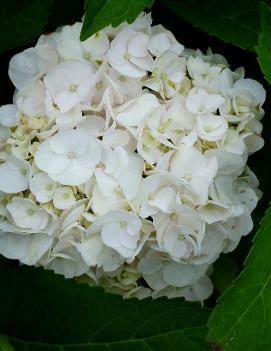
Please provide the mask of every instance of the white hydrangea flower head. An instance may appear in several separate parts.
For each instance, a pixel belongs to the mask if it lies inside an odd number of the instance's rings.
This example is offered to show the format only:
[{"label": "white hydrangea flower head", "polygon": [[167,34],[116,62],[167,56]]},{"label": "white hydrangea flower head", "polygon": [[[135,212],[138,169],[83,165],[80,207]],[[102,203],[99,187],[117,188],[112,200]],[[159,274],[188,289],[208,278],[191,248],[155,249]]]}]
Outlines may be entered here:
[{"label": "white hydrangea flower head", "polygon": [[61,27],[54,32],[40,37],[35,46],[15,55],[10,61],[9,76],[16,89],[12,104],[2,105],[0,111],[0,254],[28,265],[42,266],[70,278],[82,276],[103,286],[107,291],[141,299],[147,297],[182,297],[190,301],[203,301],[209,297],[213,289],[210,274],[213,264],[221,254],[234,250],[242,237],[253,229],[251,214],[261,196],[258,179],[246,165],[248,157],[263,147],[262,128],[263,106],[266,94],[261,83],[246,77],[243,67],[232,71],[226,59],[208,49],[206,54],[199,50],[186,49],[163,25],[151,25],[151,14],[142,13],[132,24],[124,23],[115,28],[108,26],[84,41],[80,41],[81,23]]}]

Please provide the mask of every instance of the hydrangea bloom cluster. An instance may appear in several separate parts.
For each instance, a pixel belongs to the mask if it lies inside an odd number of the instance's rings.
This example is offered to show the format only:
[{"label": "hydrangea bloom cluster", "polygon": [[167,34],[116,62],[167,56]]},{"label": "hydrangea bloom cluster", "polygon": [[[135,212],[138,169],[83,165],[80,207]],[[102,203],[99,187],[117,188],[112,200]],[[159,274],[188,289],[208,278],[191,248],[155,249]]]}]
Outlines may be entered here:
[{"label": "hydrangea bloom cluster", "polygon": [[264,113],[262,106],[265,100],[265,92],[261,84],[244,76],[244,68],[231,70],[225,58],[208,50],[206,55],[199,50],[185,49],[170,32],[160,25],[151,26],[151,14],[141,14],[131,26],[125,23],[116,28],[107,27],[81,43],[79,39],[82,23],[63,27],[48,35],[42,35],[35,46],[15,55],[10,61],[9,76],[16,88],[13,103],[0,107],[0,254],[28,265],[43,266],[67,277],[88,277],[91,282],[104,286],[109,291],[120,293],[125,297],[183,296],[186,300],[204,300],[212,293],[212,284],[209,277],[213,263],[221,254],[234,250],[243,236],[252,230],[251,214],[260,196],[257,178],[246,164],[248,156],[263,146],[261,119]]}]

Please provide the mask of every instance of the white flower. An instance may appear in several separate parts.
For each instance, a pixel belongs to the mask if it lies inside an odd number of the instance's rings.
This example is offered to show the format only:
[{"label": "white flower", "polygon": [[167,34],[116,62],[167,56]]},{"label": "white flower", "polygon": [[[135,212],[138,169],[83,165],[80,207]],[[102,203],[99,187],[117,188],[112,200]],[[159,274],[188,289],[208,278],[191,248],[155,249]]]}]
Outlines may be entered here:
[{"label": "white flower", "polygon": [[32,200],[14,196],[11,201],[6,207],[12,218],[17,226],[24,229],[33,229],[39,231],[44,230],[48,224],[50,219],[50,216],[46,210],[42,208],[38,208],[38,207]]},{"label": "white flower", "polygon": [[113,68],[125,76],[136,78],[145,76],[147,71],[152,71],[153,61],[151,54],[148,52],[149,40],[149,36],[144,33],[140,32],[135,32],[131,27],[127,26],[114,38],[107,53],[109,62]]},{"label": "white flower", "polygon": [[245,146],[246,144],[247,152],[250,154],[252,154],[256,152],[261,149],[264,145],[264,141],[262,137],[258,135],[249,133],[247,135],[243,135]]},{"label": "white flower", "polygon": [[266,94],[265,90],[262,85],[258,82],[252,79],[247,78],[245,79],[240,79],[235,82],[233,86],[233,89],[232,94],[236,94],[238,92],[248,92],[250,95],[250,103],[251,103],[255,106],[262,106],[266,98]]},{"label": "white flower", "polygon": [[184,48],[184,46],[177,41],[172,33],[164,28],[162,25],[157,25],[152,27],[152,33],[149,46],[149,51],[150,49],[151,54],[157,57],[161,56],[164,52],[168,51],[174,52],[178,55],[179,55],[183,52]]},{"label": "white flower", "polygon": [[[149,114],[145,120],[144,125],[139,126],[137,133],[137,151],[146,162],[152,164],[158,162],[164,154],[168,152],[171,149],[176,149],[178,144],[184,140],[182,139],[188,136],[185,130],[189,130],[195,128],[195,115],[187,111],[184,106],[184,98],[180,95],[176,95],[167,105],[161,105]],[[194,132],[190,132],[196,134],[195,141],[197,140],[197,134]]]},{"label": "white flower", "polygon": [[193,253],[195,244],[194,245],[193,232],[189,227],[184,226],[180,225],[175,225],[170,227],[166,232],[163,237],[163,247],[165,251],[169,253],[172,258],[177,261],[181,258],[188,258]]},{"label": "white flower", "polygon": [[69,230],[75,227],[78,227],[80,223],[80,220],[84,217],[86,213],[86,209],[88,201],[88,200],[84,198],[78,201],[73,205],[67,209],[63,211],[63,212],[59,218],[59,229],[62,235],[66,234]]},{"label": "white flower", "polygon": [[107,50],[109,46],[109,41],[107,37],[103,31],[98,32],[96,33],[86,40],[81,42],[80,39],[80,32],[82,27],[81,23],[76,22],[76,23],[70,26],[64,26],[57,39],[58,45],[57,49],[61,57],[68,59],[84,59],[88,60],[93,59],[97,59],[103,57]]},{"label": "white flower", "polygon": [[141,94],[142,90],[142,83],[141,78],[133,78],[125,76],[121,74],[117,71],[113,69],[110,69],[108,75],[106,75],[107,78],[112,85],[113,86],[118,89],[125,99],[126,100],[132,99]]},{"label": "white flower", "polygon": [[[77,123],[77,128],[75,129],[85,132],[89,135],[96,137],[98,137],[102,135],[104,133],[105,121],[101,116],[93,115],[85,115],[83,121],[82,119],[78,125]],[[103,140],[104,142],[104,137]]]},{"label": "white flower", "polygon": [[189,56],[187,59],[187,68],[189,75],[193,78],[198,75],[206,75],[211,65],[209,62],[206,62],[200,57]]},{"label": "white flower", "polygon": [[48,73],[51,68],[55,66],[58,62],[58,56],[54,50],[50,46],[46,44],[40,44],[34,48],[30,48],[23,51],[24,52],[19,53],[12,57],[9,64],[9,71],[8,71],[10,79],[17,89],[20,89],[24,86],[32,82],[33,79],[39,78]]},{"label": "white flower", "polygon": [[67,278],[71,278],[80,276],[84,274],[89,270],[89,266],[85,262],[76,247],[76,243],[84,237],[84,233],[82,229],[75,228],[70,230],[66,233],[64,237],[61,236],[61,240],[58,242],[50,253],[50,255],[45,262],[45,267],[53,270],[59,274],[63,274]]},{"label": "white flower", "polygon": [[114,150],[110,150],[109,148],[104,148],[103,150],[101,162],[101,168],[97,168],[95,172],[96,180],[100,190],[105,196],[110,196],[118,185],[125,196],[128,200],[131,200],[137,196],[141,183],[144,164],[142,159],[138,155],[134,153],[128,153],[123,147],[118,147]]},{"label": "white flower", "polygon": [[160,106],[158,99],[152,94],[146,93],[134,99],[130,100],[114,109],[115,115],[115,120],[121,125],[126,126],[139,126],[148,116],[154,109]]},{"label": "white flower", "polygon": [[80,276],[84,274],[89,270],[89,266],[85,262],[76,248],[71,245],[71,244],[67,243],[67,247],[64,247],[60,249],[57,245],[50,254],[50,261],[46,264],[45,268],[53,270],[55,273],[64,275],[66,279],[67,278],[71,278]]},{"label": "white flower", "polygon": [[7,127],[13,127],[18,126],[20,121],[20,117],[18,111],[18,109],[16,105],[8,104],[6,105],[2,105],[0,108],[0,124]]},{"label": "white flower", "polygon": [[89,234],[96,233],[98,229],[101,233],[101,238],[105,245],[112,248],[121,254],[126,259],[133,257],[135,251],[137,247],[140,236],[140,233],[142,225],[141,221],[135,213],[122,210],[117,210],[109,212],[105,215],[92,224],[92,225],[89,229]]},{"label": "white flower", "polygon": [[[124,259],[118,252],[111,248],[105,245],[102,240],[100,232],[96,234],[92,234],[88,236],[81,242],[76,244],[76,248],[80,253],[87,265],[91,267],[97,266],[98,267],[102,267],[105,272],[111,272],[116,270],[123,263]],[[88,229],[87,232],[88,235]]]},{"label": "white flower", "polygon": [[55,191],[53,197],[53,203],[56,208],[61,209],[66,209],[75,204],[76,202],[76,200],[71,188],[66,186],[64,187],[58,187]]},{"label": "white flower", "polygon": [[217,141],[222,139],[225,135],[228,128],[228,124],[226,120],[222,117],[213,115],[209,114],[211,115],[199,115],[197,118],[197,132],[200,138],[204,140],[211,141]]},{"label": "white flower", "polygon": [[202,88],[196,89],[198,88],[192,88],[189,92],[187,96],[185,105],[188,110],[189,111],[196,114],[204,114],[209,113],[216,112],[219,107],[225,102],[225,100],[222,95],[218,94],[210,94],[203,89]]},{"label": "white flower", "polygon": [[200,204],[205,204],[208,198],[209,187],[217,172],[218,168],[218,163],[215,157],[206,158],[201,152],[194,147],[189,146],[184,144],[180,144],[178,149],[174,154],[172,158],[170,163],[169,170],[172,174],[179,177],[187,183],[195,192],[196,196],[194,199],[195,203]]},{"label": "white flower", "polygon": [[230,252],[234,250],[238,244],[242,236],[246,235],[252,231],[253,225],[252,219],[248,209],[244,207],[244,210],[242,214],[238,216],[231,218],[226,221],[222,223],[216,223],[212,225],[212,230],[218,235],[223,235],[226,239],[226,243],[223,252],[225,253]]},{"label": "white flower", "polygon": [[203,264],[201,265],[184,264],[175,262],[170,260],[163,254],[153,250],[149,250],[145,256],[139,261],[138,268],[139,272],[141,272],[144,278],[152,289],[156,290],[160,290],[168,286],[180,287],[184,287],[193,284],[197,281],[203,276],[206,271],[208,266]]},{"label": "white flower", "polygon": [[79,124],[84,121],[81,109],[79,105],[77,105],[68,111],[64,113],[60,112],[59,108],[55,105],[53,99],[51,95],[48,91],[46,91],[45,98],[45,109],[46,115],[51,123],[54,121],[59,129],[71,129],[78,125]]},{"label": "white flower", "polygon": [[202,277],[195,283],[190,287],[185,289],[182,293],[185,298],[185,300],[190,301],[203,301],[210,297],[213,291],[213,285],[210,278],[206,275]]},{"label": "white flower", "polygon": [[235,189],[234,189],[237,193],[238,194],[238,198],[242,205],[246,205],[249,210],[250,213],[255,209],[258,202],[261,196],[260,195],[256,190],[254,190],[252,186],[245,181],[239,181],[236,185]]},{"label": "white flower", "polygon": [[240,155],[241,155],[245,152],[246,146],[243,140],[240,136],[240,135],[236,130],[232,128],[228,128],[224,137],[221,141],[217,142],[219,146],[226,151]]},{"label": "white flower", "polygon": [[234,250],[242,237],[250,232],[253,226],[251,214],[262,194],[256,177],[246,165],[249,155],[263,147],[261,119],[264,115],[263,104],[267,95],[261,84],[245,76],[245,71],[242,67],[232,71],[226,59],[208,49],[206,54],[199,50],[186,49],[161,25],[151,26],[151,15],[142,13],[132,24],[125,22],[114,28],[108,26],[84,41],[80,41],[81,23],[61,27],[54,32],[40,37],[36,46],[14,56],[10,61],[9,74],[16,88],[12,104],[0,106],[0,254],[25,264],[40,266],[70,278],[81,276],[104,287],[109,292],[121,294],[124,298],[167,297],[182,297],[190,301],[202,301],[210,296],[213,288],[209,276],[213,264],[221,254]]},{"label": "white flower", "polygon": [[35,196],[37,201],[41,203],[45,203],[49,202],[53,198],[57,184],[45,173],[41,172],[40,172],[33,174],[33,175],[30,179],[29,184],[29,188],[31,191]]},{"label": "white flower", "polygon": [[103,134],[103,145],[109,148],[114,149],[118,147],[122,147],[131,152],[135,150],[136,148],[136,140],[127,130],[117,129],[113,129],[115,130],[110,130]]},{"label": "white flower", "polygon": [[151,13],[149,12],[150,13],[141,12],[138,16],[132,24],[131,22],[131,27],[136,31],[144,31],[148,33],[151,28],[152,20]]},{"label": "white flower", "polygon": [[45,86],[51,93],[55,103],[59,108],[62,113],[64,113],[68,111],[78,104],[82,100],[86,97],[92,87],[94,74],[94,69],[92,65],[88,63],[84,62],[71,61],[67,61],[62,63],[57,66],[44,77],[44,82]]},{"label": "white flower", "polygon": [[219,256],[223,251],[226,246],[226,242],[225,237],[221,232],[217,231],[216,230],[215,226],[209,225],[207,225],[205,231],[204,236],[201,242],[201,250],[198,256],[193,257],[191,260],[192,263],[201,265],[202,264],[206,264],[206,263],[210,264],[214,262]]},{"label": "white flower", "polygon": [[223,221],[235,215],[235,213],[240,211],[240,207],[233,204],[228,205],[215,202],[216,201],[209,200],[206,205],[198,207],[198,213],[199,213],[201,217],[206,223],[211,224],[215,222]]},{"label": "white flower", "polygon": [[[119,185],[115,182],[114,184],[114,180],[115,179],[110,178],[109,182],[112,179],[113,189],[108,189],[108,186],[105,190],[103,187],[103,192],[101,191],[99,186],[97,185],[94,186],[92,192],[91,204],[93,212],[98,215],[102,215],[114,209],[129,209],[130,206],[128,201],[117,187]],[[104,194],[107,193],[107,195]]]},{"label": "white flower", "polygon": [[166,51],[163,55],[156,59],[154,65],[150,79],[146,80],[145,84],[143,85],[159,93],[162,97],[164,99],[172,97],[180,88],[181,83],[185,76],[185,58],[177,56],[179,55],[170,51]]},{"label": "white flower", "polygon": [[24,235],[7,232],[0,232],[0,253],[6,257],[10,259],[16,259],[25,264],[30,265],[35,265],[40,259],[50,248],[53,242],[54,238],[45,234],[36,233]]},{"label": "white flower", "polygon": [[226,151],[222,149],[208,149],[204,154],[208,159],[212,158],[213,159],[215,157],[217,161],[218,165],[218,173],[226,175],[230,175],[234,176],[239,175],[241,174],[244,168],[247,159],[247,155],[246,154],[242,155],[236,154],[235,153]]},{"label": "white flower", "polygon": [[45,96],[45,90],[43,85],[40,80],[32,81],[32,84],[26,86],[20,90],[16,96],[15,100],[17,105],[19,109],[25,116],[30,117],[40,117],[45,116],[45,102],[44,104]]},{"label": "white flower", "polygon": [[20,159],[12,155],[9,155],[6,161],[0,165],[0,190],[7,193],[15,193],[26,190],[28,186],[30,175],[30,167],[28,162]]},{"label": "white flower", "polygon": [[153,175],[146,178],[142,181],[141,189],[140,194],[140,215],[144,218],[154,215],[160,211],[166,213],[172,213],[174,207],[176,203],[177,192],[178,186],[183,185],[179,181],[170,175],[156,174],[158,175]]},{"label": "white flower", "polygon": [[81,131],[73,130],[64,130],[59,132],[41,144],[40,144],[35,156],[35,162],[38,168],[48,174],[50,178],[64,185],[80,185],[90,179],[94,172],[95,166],[101,159],[101,151],[99,142],[95,138],[89,137]]},{"label": "white flower", "polygon": [[158,214],[153,217],[154,224],[156,231],[156,237],[159,250],[166,252],[172,257],[172,259],[178,262],[191,262],[192,258],[200,255],[201,251],[201,245],[205,230],[205,223],[196,211],[195,211],[189,207],[179,204],[178,204],[173,207],[173,211],[169,214]]}]

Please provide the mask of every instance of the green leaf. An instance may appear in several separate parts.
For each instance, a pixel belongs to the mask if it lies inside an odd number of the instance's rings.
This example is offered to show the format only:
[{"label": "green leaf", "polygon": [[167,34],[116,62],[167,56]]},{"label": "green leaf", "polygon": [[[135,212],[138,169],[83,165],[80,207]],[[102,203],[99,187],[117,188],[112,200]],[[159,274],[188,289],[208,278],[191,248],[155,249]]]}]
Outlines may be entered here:
[{"label": "green leaf", "polygon": [[261,13],[261,33],[259,33],[257,50],[258,56],[258,60],[263,73],[264,73],[266,79],[271,85],[271,8],[267,4],[263,2],[260,7]]},{"label": "green leaf", "polygon": [[20,45],[26,44],[32,41],[40,35],[43,28],[45,26],[52,0],[14,0],[10,1],[4,0],[0,0],[0,6],[1,10],[0,15],[0,53]]},{"label": "green leaf", "polygon": [[127,21],[128,23],[132,23],[144,8],[150,7],[154,0],[86,0],[85,5],[86,14],[84,19],[80,37],[81,41],[88,39],[92,35],[100,30],[110,24],[115,27],[122,23],[123,21]]},{"label": "green leaf", "polygon": [[7,338],[8,337],[6,337],[2,335],[0,335],[0,351],[14,351],[13,347],[10,344]]},{"label": "green leaf", "polygon": [[208,324],[209,328],[208,339],[213,342],[222,347],[224,351],[238,351],[242,350],[251,351],[264,351],[271,350],[271,261],[271,206],[267,212],[255,237],[253,247],[245,262],[245,268],[230,288],[226,290],[219,300],[219,302],[212,314]]},{"label": "green leaf", "polygon": [[232,1],[222,0],[161,0],[164,5],[197,27],[198,27],[210,34],[218,37],[223,40],[252,51],[255,51],[255,47],[257,43],[257,38],[260,27],[260,21],[259,6],[260,0],[236,0]]},{"label": "green leaf", "polygon": [[238,269],[236,264],[234,260],[230,257],[227,255],[222,255],[214,264],[214,271],[211,277],[212,280],[215,287],[218,291],[221,294],[226,288],[230,286],[232,282],[236,275]]},{"label": "green leaf", "polygon": [[124,300],[119,296],[105,293],[101,288],[90,287],[85,284],[79,284],[72,280],[66,280],[61,276],[45,270],[26,267],[11,266],[3,263],[0,267],[0,279],[1,283],[0,296],[0,332],[8,336],[10,342],[17,351],[73,351],[77,350],[92,351],[172,351],[178,350],[201,351],[212,349],[206,341],[206,325],[209,314],[209,309],[201,308],[199,304],[187,303],[180,299],[164,299],[138,301],[134,299]]}]

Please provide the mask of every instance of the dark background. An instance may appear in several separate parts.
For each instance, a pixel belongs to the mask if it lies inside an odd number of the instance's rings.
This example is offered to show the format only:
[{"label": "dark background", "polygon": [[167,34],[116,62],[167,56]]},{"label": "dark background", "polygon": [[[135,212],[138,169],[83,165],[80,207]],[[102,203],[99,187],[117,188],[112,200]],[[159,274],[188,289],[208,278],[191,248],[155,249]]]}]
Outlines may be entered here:
[{"label": "dark background", "polygon": [[[258,64],[256,54],[242,49],[226,43],[215,37],[211,36],[190,24],[166,8],[156,1],[152,9],[153,24],[160,23],[173,32],[180,43],[186,47],[195,49],[198,48],[205,52],[210,46],[214,53],[219,53],[225,56],[233,69],[244,65],[246,72],[246,76],[258,80],[263,84],[267,91],[267,100],[264,106],[266,114],[263,120],[264,127],[263,136],[265,140],[265,144],[264,148],[249,158],[248,164],[258,177],[260,181],[260,188],[263,192],[263,196],[256,210],[254,211],[253,216],[255,227],[252,235],[243,238],[237,249],[229,255],[237,262],[240,272],[242,269],[242,264],[251,246],[251,240],[257,229],[259,221],[270,200],[270,181],[269,168],[271,161],[271,140],[269,132],[271,130],[270,111],[270,106],[269,104],[271,93],[270,87],[264,79]],[[84,0],[55,0],[52,5],[49,17],[44,32],[50,32],[55,30],[59,26],[73,23],[81,20],[84,12]],[[32,45],[35,45],[34,41],[26,46],[22,46],[6,52],[0,56],[0,80],[1,84],[0,99],[0,105],[12,102],[14,88],[8,77],[8,64],[11,57],[17,53]],[[218,295],[214,294],[207,304],[212,305]]]}]

